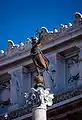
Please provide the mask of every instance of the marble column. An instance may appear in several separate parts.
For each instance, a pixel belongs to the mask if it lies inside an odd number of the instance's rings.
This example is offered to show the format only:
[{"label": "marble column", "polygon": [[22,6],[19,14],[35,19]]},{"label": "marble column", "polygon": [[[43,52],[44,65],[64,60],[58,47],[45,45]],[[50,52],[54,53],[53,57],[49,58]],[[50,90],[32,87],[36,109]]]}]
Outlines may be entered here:
[{"label": "marble column", "polygon": [[47,120],[46,109],[44,109],[41,107],[35,107],[37,108],[33,108],[32,112],[33,116],[32,114],[32,120]]},{"label": "marble column", "polygon": [[29,108],[30,105],[30,108],[32,111],[33,116],[32,114],[32,120],[47,120],[46,112],[47,110],[47,106],[51,106],[53,102],[52,101],[53,97],[54,99],[53,94],[50,93],[49,90],[50,92],[49,88],[45,89],[43,88],[45,87],[41,86],[41,84],[37,86],[39,86],[37,89],[33,88],[32,87],[29,93],[25,93],[26,103]]}]

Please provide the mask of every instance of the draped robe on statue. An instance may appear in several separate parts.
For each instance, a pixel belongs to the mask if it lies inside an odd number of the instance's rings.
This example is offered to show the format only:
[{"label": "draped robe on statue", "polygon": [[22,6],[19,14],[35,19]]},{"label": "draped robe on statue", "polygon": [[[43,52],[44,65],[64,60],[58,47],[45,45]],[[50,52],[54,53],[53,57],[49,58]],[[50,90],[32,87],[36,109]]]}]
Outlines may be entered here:
[{"label": "draped robe on statue", "polygon": [[38,72],[40,71],[38,70],[47,70],[45,71],[49,70],[49,68],[50,64],[48,59],[47,59],[45,55],[44,57],[44,55],[40,49],[39,44],[40,46],[40,40],[35,39],[37,38],[32,38],[32,47],[31,52],[33,63],[34,63],[36,67]]}]

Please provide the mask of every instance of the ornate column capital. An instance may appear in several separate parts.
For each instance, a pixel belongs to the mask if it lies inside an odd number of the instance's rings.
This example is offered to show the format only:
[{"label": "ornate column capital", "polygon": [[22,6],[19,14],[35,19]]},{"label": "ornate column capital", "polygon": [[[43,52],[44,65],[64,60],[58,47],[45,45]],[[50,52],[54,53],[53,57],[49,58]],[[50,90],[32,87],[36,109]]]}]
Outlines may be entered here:
[{"label": "ornate column capital", "polygon": [[29,93],[25,93],[26,103],[26,104],[30,106],[31,109],[36,108],[34,109],[39,108],[47,109],[46,108],[47,106],[51,106],[53,104],[52,100],[54,97],[53,98],[53,94],[50,93],[50,89],[49,88],[45,89],[42,87],[38,87],[37,89],[33,88],[32,87]]}]

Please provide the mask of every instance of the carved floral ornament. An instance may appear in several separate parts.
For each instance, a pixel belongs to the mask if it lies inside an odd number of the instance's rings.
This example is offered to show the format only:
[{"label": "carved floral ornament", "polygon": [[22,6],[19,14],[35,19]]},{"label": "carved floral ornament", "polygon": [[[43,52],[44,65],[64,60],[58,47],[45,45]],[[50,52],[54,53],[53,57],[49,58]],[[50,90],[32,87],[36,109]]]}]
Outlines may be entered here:
[{"label": "carved floral ornament", "polygon": [[[40,39],[41,36],[43,36],[43,43],[48,42],[48,40],[52,40],[55,36],[55,39],[59,39],[58,38],[63,36],[69,33],[70,31],[71,33],[71,30],[78,28],[82,23],[82,14],[78,12],[76,12],[75,15],[75,21],[71,24],[72,23],[64,24],[66,25],[61,24],[59,29],[57,30],[55,27],[53,31],[48,31],[48,29],[44,27],[41,28],[40,33],[37,29],[36,32],[36,34],[38,34]],[[4,51],[5,50],[0,50],[0,57],[1,57],[14,54],[19,53],[22,51],[29,50],[31,49],[31,39],[29,38],[27,38],[25,44],[21,42],[20,41],[19,45],[15,44],[14,43],[12,40],[8,40],[8,48]]]},{"label": "carved floral ornament", "polygon": [[25,93],[26,103],[28,106],[29,104],[31,108],[35,107],[39,107],[39,106],[41,107],[45,107],[46,109],[46,105],[49,106],[51,106],[53,102],[52,101],[53,97],[54,98],[53,96],[54,95],[49,92],[51,90],[47,89],[40,88],[36,89],[32,88],[30,92],[29,93]]}]

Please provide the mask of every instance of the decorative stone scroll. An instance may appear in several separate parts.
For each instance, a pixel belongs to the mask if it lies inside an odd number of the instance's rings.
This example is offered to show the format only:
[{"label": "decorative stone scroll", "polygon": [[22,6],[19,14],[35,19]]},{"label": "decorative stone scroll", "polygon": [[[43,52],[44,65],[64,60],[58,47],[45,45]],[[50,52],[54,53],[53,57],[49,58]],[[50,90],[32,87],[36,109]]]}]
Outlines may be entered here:
[{"label": "decorative stone scroll", "polygon": [[49,89],[44,89],[41,87],[36,88],[38,89],[32,88],[31,87],[31,91],[29,93],[25,93],[25,96],[27,105],[30,105],[31,108],[37,107],[41,107],[45,109],[46,109],[46,106],[51,106],[53,104],[52,100],[54,97],[52,96],[54,95],[49,92],[51,90]]}]

